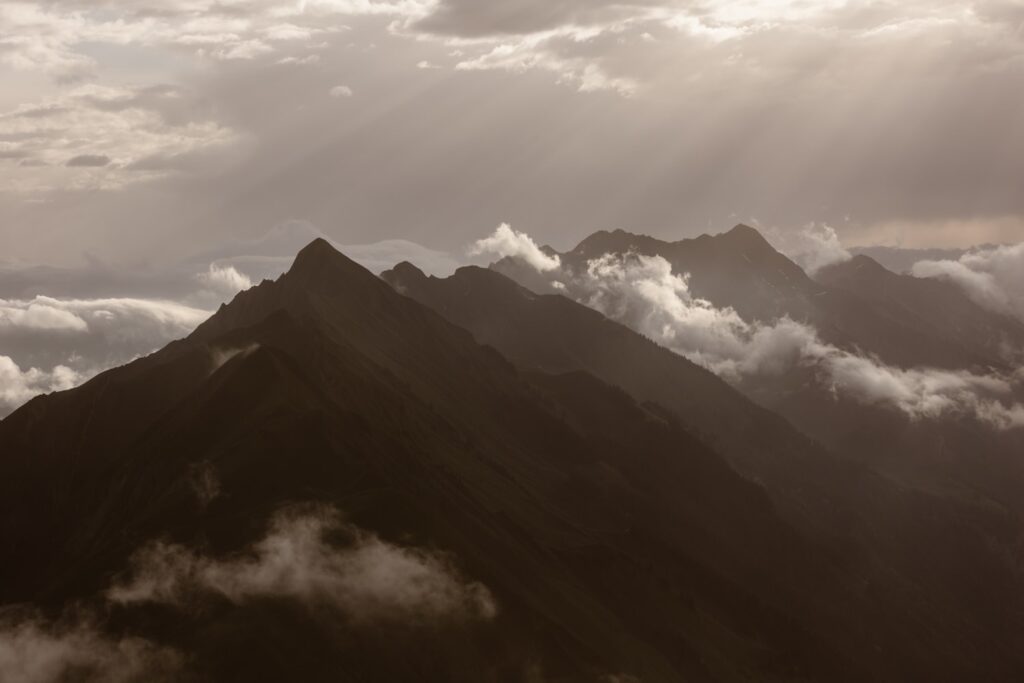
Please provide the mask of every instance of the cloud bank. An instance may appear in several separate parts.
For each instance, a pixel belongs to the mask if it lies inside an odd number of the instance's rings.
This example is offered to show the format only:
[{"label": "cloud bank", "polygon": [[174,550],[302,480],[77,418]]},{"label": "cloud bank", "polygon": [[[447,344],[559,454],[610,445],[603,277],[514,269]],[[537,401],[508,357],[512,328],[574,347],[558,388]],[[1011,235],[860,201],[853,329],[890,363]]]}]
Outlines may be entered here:
[{"label": "cloud bank", "polygon": [[1024,242],[1018,244],[973,250],[966,253],[957,260],[926,260],[915,263],[910,272],[917,277],[934,277],[946,279],[956,283],[978,304],[990,310],[1013,316],[1024,322]]},{"label": "cloud bank", "polygon": [[569,272],[561,267],[543,272],[558,284],[557,290],[621,323],[731,381],[777,377],[799,368],[812,370],[819,384],[837,396],[897,410],[914,420],[962,416],[974,418],[997,429],[1024,427],[1024,407],[1013,398],[1024,377],[976,374],[968,371],[952,371],[929,368],[900,368],[883,363],[879,359],[840,348],[822,341],[814,327],[784,317],[771,323],[747,322],[732,308],[716,308],[711,302],[691,296],[687,274],[676,274],[665,258],[630,253],[622,255],[608,254],[589,261],[584,272]]},{"label": "cloud bank", "polygon": [[67,299],[45,296],[24,300],[0,299],[0,347],[6,353],[0,357],[0,418],[37,394],[68,389],[105,370],[156,350],[172,340],[185,336],[210,315],[210,311],[171,301],[129,298]]},{"label": "cloud bank", "polygon": [[272,520],[267,536],[255,544],[244,556],[226,559],[207,558],[178,545],[158,543],[141,550],[133,559],[132,578],[109,589],[107,597],[119,604],[158,603],[182,605],[199,596],[214,594],[240,605],[258,599],[288,599],[321,609],[328,606],[353,621],[397,620],[407,624],[454,620],[492,619],[498,610],[493,596],[482,584],[465,579],[454,567],[449,558],[434,551],[397,546],[343,521],[338,511],[324,507],[281,512]]}]

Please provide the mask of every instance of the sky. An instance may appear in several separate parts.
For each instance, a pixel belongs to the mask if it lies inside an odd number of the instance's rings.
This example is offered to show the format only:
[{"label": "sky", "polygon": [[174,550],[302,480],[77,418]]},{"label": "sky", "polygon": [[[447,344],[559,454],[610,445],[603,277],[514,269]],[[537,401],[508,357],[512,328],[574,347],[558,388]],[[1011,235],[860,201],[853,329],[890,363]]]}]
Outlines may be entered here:
[{"label": "sky", "polygon": [[[159,341],[186,331],[234,292],[278,271],[303,241],[322,234],[378,271],[405,258],[441,275],[467,259],[469,246],[505,222],[562,251],[596,230],[621,228],[670,240],[721,231],[743,221],[782,236],[824,226],[846,246],[883,245],[917,248],[964,248],[981,243],[1013,245],[1024,238],[1024,1],[972,1],[583,0],[3,0],[0,11],[0,391],[19,398],[76,381],[101,367],[145,353]],[[976,265],[927,267],[968,282]]]}]

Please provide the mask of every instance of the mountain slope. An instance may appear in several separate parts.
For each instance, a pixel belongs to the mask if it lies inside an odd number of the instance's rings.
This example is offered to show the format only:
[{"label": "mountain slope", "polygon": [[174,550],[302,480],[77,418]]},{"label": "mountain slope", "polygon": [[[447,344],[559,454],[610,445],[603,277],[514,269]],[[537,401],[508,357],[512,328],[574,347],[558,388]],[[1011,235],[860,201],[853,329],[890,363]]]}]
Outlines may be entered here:
[{"label": "mountain slope", "polygon": [[[935,658],[904,624],[890,623],[884,596],[866,598],[829,552],[776,516],[765,492],[735,475],[722,460],[660,408],[643,406],[588,374],[519,373],[503,356],[318,241],[301,252],[287,275],[241,294],[189,337],[145,359],[106,373],[77,389],[36,399],[0,423],[0,548],[14,560],[0,565],[0,601],[32,604],[52,613],[83,602],[101,611],[103,627],[180,649],[196,680],[503,680],[593,680],[626,673],[646,681],[901,678],[906,672],[948,670],[998,673],[1005,661],[983,661],[959,649]],[[391,547],[436,548],[495,596],[498,614],[417,626],[418,621],[384,624],[330,616],[323,601],[306,608],[284,593],[234,599],[223,582],[243,579],[215,568],[255,562],[268,518],[294,503],[329,505]],[[158,538],[181,548],[171,559],[199,554],[214,559],[186,563],[191,582],[217,577],[220,595],[139,607],[103,601],[132,565],[131,554]],[[878,634],[891,634],[895,651],[872,650]],[[162,594],[178,584],[161,578],[145,590]],[[967,627],[957,620],[938,628],[951,638]],[[178,566],[162,555],[161,571]],[[878,626],[851,632],[854,622]]]},{"label": "mountain slope", "polygon": [[[708,300],[719,307],[733,307],[746,321],[773,321],[784,316],[813,325],[825,341],[847,349],[861,349],[899,366],[923,365],[946,368],[961,368],[979,366],[1010,367],[1010,361],[1001,351],[1000,342],[1024,346],[1024,328],[1008,326],[1002,318],[973,305],[972,317],[1001,332],[998,339],[959,335],[916,317],[892,316],[892,308],[875,298],[862,296],[826,277],[811,279],[798,265],[773,248],[758,231],[742,224],[725,233],[669,242],[621,231],[595,233],[559,258],[572,270],[585,269],[587,261],[608,254],[634,253],[663,256],[672,266],[674,273],[690,273],[689,287],[694,296]],[[493,267],[532,289],[546,286],[511,259],[502,259]]]},{"label": "mountain slope", "polygon": [[[739,472],[762,484],[791,522],[824,540],[858,580],[875,585],[897,610],[929,623],[967,618],[999,640],[1020,606],[996,596],[1016,595],[1021,576],[1004,558],[1015,556],[1020,520],[983,500],[937,494],[880,477],[853,463],[840,461],[773,414],[757,406],[716,376],[595,312],[560,295],[537,295],[492,270],[464,267],[448,278],[427,277],[410,264],[401,264],[382,276],[401,292],[428,305],[472,332],[480,342],[492,345],[522,367],[557,372],[584,370],[625,389],[640,401],[657,401],[727,456]],[[925,605],[946,604],[949,614],[925,616]],[[969,574],[985,580],[964,580]]]}]

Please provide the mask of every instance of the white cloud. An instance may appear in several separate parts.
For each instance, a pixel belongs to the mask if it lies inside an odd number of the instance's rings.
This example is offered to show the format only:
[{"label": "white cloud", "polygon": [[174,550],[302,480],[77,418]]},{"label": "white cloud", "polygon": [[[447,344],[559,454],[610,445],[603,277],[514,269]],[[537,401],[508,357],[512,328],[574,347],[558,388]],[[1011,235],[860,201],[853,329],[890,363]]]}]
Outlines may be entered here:
[{"label": "white cloud", "polygon": [[333,87],[329,91],[329,96],[336,98],[345,98],[352,97],[354,93],[350,87],[345,85],[338,85]]},{"label": "white cloud", "polygon": [[810,224],[799,230],[769,230],[766,235],[774,247],[802,267],[809,275],[813,275],[824,267],[849,260],[853,257],[843,246],[834,228],[825,224]]},{"label": "white cloud", "polygon": [[196,275],[199,282],[217,294],[228,297],[251,287],[253,283],[249,277],[232,266],[215,263],[210,263],[207,272]]},{"label": "white cloud", "polygon": [[950,280],[958,284],[978,304],[993,311],[1014,316],[1024,322],[1024,242],[1015,245],[973,250],[965,254],[958,260],[921,261],[912,266],[911,273],[919,277],[936,277]]},{"label": "white cloud", "polygon": [[23,371],[10,357],[0,354],[0,418],[38,394],[69,389],[77,385],[87,377],[67,366],[59,365],[48,371],[32,368]]},{"label": "white cloud", "polygon": [[[38,295],[30,300],[0,300],[0,346],[8,355],[0,356],[0,418],[37,394],[71,388],[104,370],[152,352],[171,341],[185,336],[210,315],[209,311],[170,301],[129,298],[66,299]],[[19,366],[32,366],[22,371]]]},{"label": "white cloud", "polygon": [[14,68],[40,70],[65,78],[90,74],[95,65],[82,46],[91,43],[103,43],[123,46],[175,47],[193,50],[200,57],[225,60],[252,59],[261,55],[302,48],[304,42],[319,34],[345,30],[345,17],[364,15],[389,15],[416,16],[425,10],[428,1],[410,0],[393,2],[370,0],[234,0],[230,2],[215,0],[167,0],[156,5],[132,4],[115,13],[107,3],[77,0],[51,5],[27,1],[3,3],[0,7],[0,59]]},{"label": "white cloud", "polygon": [[25,313],[25,321],[31,320],[30,311],[45,309],[49,316],[65,316],[69,322],[74,317],[86,326],[72,328],[81,331],[90,330],[102,335],[109,340],[123,340],[131,338],[171,339],[188,333],[209,316],[210,312],[170,301],[129,298],[62,299],[45,296],[38,296],[33,299],[24,301],[12,300],[0,300],[0,309]]},{"label": "white cloud", "polygon": [[19,328],[38,330],[59,330],[77,332],[83,332],[88,330],[88,324],[80,317],[74,313],[52,305],[44,300],[40,301],[20,302],[10,302],[0,299],[0,327]]},{"label": "white cloud", "polygon": [[[950,416],[968,416],[999,429],[1024,427],[1024,406],[1014,401],[1015,390],[1024,378],[927,368],[901,368],[825,343],[811,326],[785,318],[769,323],[744,321],[733,308],[719,308],[690,294],[687,274],[676,274],[664,257],[633,254],[608,254],[589,261],[585,272],[569,272],[559,267],[540,270],[562,285],[556,289],[733,382],[753,377],[774,378],[799,368],[812,369],[820,384],[838,396],[899,410],[912,419],[932,419]],[[517,239],[533,243],[525,234]]]},{"label": "white cloud", "polygon": [[[155,602],[178,605],[197,594],[217,594],[239,605],[260,598],[287,598],[320,608],[329,607],[356,621],[399,620],[405,623],[494,618],[497,608],[493,597],[484,585],[464,579],[446,556],[427,550],[397,546],[343,521],[336,510],[322,506],[282,512],[272,520],[268,534],[243,556],[220,560],[200,556],[181,546],[158,543],[141,550],[133,559],[133,578],[108,590],[108,599],[123,604]],[[327,538],[345,537],[344,546],[333,546]]]},{"label": "white cloud", "polygon": [[502,223],[491,236],[476,241],[470,250],[471,255],[493,254],[503,257],[513,257],[522,260],[540,272],[547,272],[559,268],[560,260],[558,256],[550,256],[542,251],[526,233],[514,231],[508,223]]}]

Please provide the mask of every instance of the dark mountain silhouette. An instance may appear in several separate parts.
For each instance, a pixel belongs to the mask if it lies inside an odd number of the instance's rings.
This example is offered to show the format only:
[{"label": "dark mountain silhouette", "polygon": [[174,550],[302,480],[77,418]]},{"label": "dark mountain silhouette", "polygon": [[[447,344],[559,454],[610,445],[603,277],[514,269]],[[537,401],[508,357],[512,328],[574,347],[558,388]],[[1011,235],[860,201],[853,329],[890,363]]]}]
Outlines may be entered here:
[{"label": "dark mountain silhouette", "polygon": [[[186,679],[207,680],[587,680],[628,673],[646,681],[768,678],[863,679],[954,664],[964,670],[998,671],[1000,666],[957,653],[938,658],[872,648],[884,632],[924,648],[911,634],[886,625],[884,600],[869,599],[841,573],[829,553],[779,518],[762,489],[742,479],[662,408],[642,405],[587,373],[520,373],[502,356],[318,241],[301,251],[288,274],[239,295],[188,338],[70,391],[34,399],[0,423],[0,541],[6,560],[0,567],[0,601],[67,615],[88,608],[110,633],[148,639],[186,654]],[[249,561],[270,517],[284,505],[313,502],[335,506],[357,525],[400,547],[437,548],[495,596],[498,613],[472,622],[369,624],[298,604],[287,593],[259,595],[240,602],[215,596],[169,605],[109,604],[100,595],[125,577],[133,552],[159,538],[205,556]],[[238,579],[192,564],[185,575],[223,587]],[[851,615],[880,629],[851,631]],[[180,565],[165,559],[156,567],[165,574]],[[165,576],[146,590],[170,590]]]},{"label": "dark mountain silhouette", "polygon": [[[887,595],[895,611],[913,621],[935,623],[953,617],[914,615],[924,604],[940,601],[968,620],[978,619],[997,639],[1017,608],[999,603],[998,593],[1022,582],[1017,568],[1000,558],[1014,555],[1020,523],[1017,516],[982,499],[927,486],[882,477],[851,461],[841,460],[807,438],[776,415],[759,407],[713,374],[590,309],[559,295],[538,295],[492,270],[464,267],[448,278],[427,277],[411,264],[401,264],[382,276],[405,294],[431,306],[447,318],[472,331],[479,341],[494,346],[520,366],[552,372],[586,371],[623,388],[640,401],[656,401],[726,456],[740,473],[762,484],[789,522],[832,550],[853,573],[850,581],[866,581]],[[965,574],[977,570],[1000,588],[985,600],[982,585],[964,581]],[[911,590],[894,577],[914,577],[924,583]]]},{"label": "dark mountain silhouette", "polygon": [[[589,261],[608,253],[664,256],[676,273],[689,273],[689,291],[719,307],[733,307],[745,320],[771,322],[785,316],[813,327],[824,341],[846,351],[900,368],[932,368],[977,373],[1010,375],[1018,370],[1024,339],[1024,327],[1017,321],[979,307],[952,284],[894,274],[864,255],[824,269],[814,279],[768,243],[755,229],[741,225],[724,234],[670,242],[620,231],[595,233],[569,252],[559,255],[566,271],[581,272]],[[1024,513],[1019,492],[1024,483],[1024,469],[1018,456],[1024,449],[1024,429],[999,430],[963,415],[948,415],[940,419],[913,420],[894,408],[857,401],[820,382],[811,370],[798,368],[778,378],[745,378],[740,388],[755,401],[788,419],[803,432],[850,459],[867,462],[916,488],[941,488],[961,496],[991,498],[999,505]],[[539,276],[514,259],[506,258],[491,266],[536,291],[551,291],[551,278]]]},{"label": "dark mountain silhouette", "polygon": [[[859,523],[850,509],[851,527],[824,534],[798,509],[819,493],[771,492],[739,475],[678,416],[687,411],[638,401],[582,368],[518,367],[431,309],[397,292],[320,240],[302,250],[288,274],[242,293],[184,340],[69,391],[34,399],[0,423],[0,549],[0,603],[19,606],[3,623],[32,606],[52,619],[90,613],[90,627],[166,646],[183,655],[178,680],[468,680],[752,680],[1012,680],[1020,666],[1012,635],[1019,632],[1016,577],[999,558],[1018,528],[997,511],[964,513],[928,496],[876,487],[868,505],[893,513],[887,527],[873,528],[882,514]],[[296,505],[331,506],[362,531],[366,554],[346,557],[306,541],[266,535],[269,518]],[[784,424],[693,367],[671,369],[735,415],[753,443],[764,425],[767,457],[780,457],[787,447],[811,457],[816,451]],[[143,594],[165,596],[155,603],[117,602],[107,590],[134,578]],[[365,618],[390,600],[419,606],[413,617]],[[142,573],[132,555],[158,538],[166,543]],[[351,558],[399,561],[382,578]],[[238,575],[268,554],[288,561]],[[481,589],[492,595],[498,611],[479,607]],[[355,612],[355,579],[369,584]],[[310,593],[296,584],[344,588]],[[435,576],[450,564],[459,581]],[[613,325],[586,311],[591,325]],[[575,352],[567,342],[554,355]]]}]

